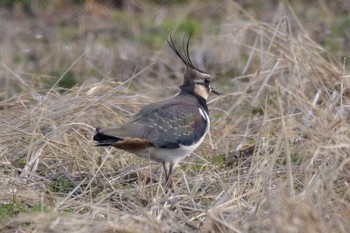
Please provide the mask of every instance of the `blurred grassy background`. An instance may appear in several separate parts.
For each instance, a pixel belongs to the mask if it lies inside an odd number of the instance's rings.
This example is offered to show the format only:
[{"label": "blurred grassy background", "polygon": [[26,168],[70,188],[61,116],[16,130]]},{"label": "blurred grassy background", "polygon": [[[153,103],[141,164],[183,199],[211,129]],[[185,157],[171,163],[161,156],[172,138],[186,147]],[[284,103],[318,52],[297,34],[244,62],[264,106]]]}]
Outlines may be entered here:
[{"label": "blurred grassy background", "polygon": [[[237,23],[246,17],[276,24],[283,17],[293,18],[292,12],[287,15],[285,9],[290,7],[300,22],[293,22],[291,26],[292,33],[297,34],[300,26],[314,40],[327,51],[327,55],[339,61],[346,58],[347,65],[350,51],[350,31],[349,2],[345,0],[329,1],[316,0],[308,1],[297,0],[289,1],[242,0],[238,1],[192,1],[180,0],[164,1],[150,0],[146,1],[106,0],[97,1],[91,0],[78,0],[74,1],[62,0],[49,1],[35,0],[1,0],[0,5],[1,9],[0,16],[2,20],[1,25],[2,33],[1,37],[2,45],[0,53],[3,64],[1,86],[1,98],[6,99],[15,95],[26,85],[36,85],[40,89],[48,89],[57,82],[58,87],[70,88],[87,80],[94,79],[111,79],[120,81],[121,77],[126,77],[141,70],[154,59],[165,44],[165,39],[171,31],[175,35],[188,34],[193,31],[194,40],[203,40],[207,37],[213,36],[225,30],[222,25],[230,16],[234,23],[236,17],[240,18]],[[243,50],[234,64],[220,64],[217,59],[203,58],[201,66],[207,68],[209,72],[237,75],[241,73],[248,55]],[[13,77],[5,66],[12,70],[23,72],[20,78]],[[66,74],[65,71],[74,63],[76,63]],[[85,55],[82,59],[77,59],[81,55]]]},{"label": "blurred grassy background", "polygon": [[[153,0],[75,0],[21,0],[9,1],[0,0],[0,177],[0,232],[7,232],[231,232],[350,232],[349,149],[350,132],[348,107],[349,103],[350,4],[348,0],[327,1],[323,0],[302,1],[254,0],[221,1]],[[182,80],[183,65],[166,44],[166,39],[171,32],[181,48],[183,36],[193,32],[190,53],[195,64],[213,75],[213,84],[224,96],[209,99],[212,143],[207,138],[194,155],[185,160],[175,172],[176,191],[169,195],[163,193],[158,182],[161,178],[159,166],[120,151],[94,148],[91,138],[97,125],[114,125],[122,122],[145,104],[174,95]]]}]

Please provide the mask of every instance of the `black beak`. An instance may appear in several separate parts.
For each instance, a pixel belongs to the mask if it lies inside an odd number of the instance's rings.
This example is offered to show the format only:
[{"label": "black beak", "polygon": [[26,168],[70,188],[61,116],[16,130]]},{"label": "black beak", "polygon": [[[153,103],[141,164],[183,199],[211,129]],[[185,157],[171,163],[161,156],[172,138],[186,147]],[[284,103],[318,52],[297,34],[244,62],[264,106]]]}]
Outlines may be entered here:
[{"label": "black beak", "polygon": [[217,95],[221,95],[222,94],[211,87],[211,92],[212,92]]}]

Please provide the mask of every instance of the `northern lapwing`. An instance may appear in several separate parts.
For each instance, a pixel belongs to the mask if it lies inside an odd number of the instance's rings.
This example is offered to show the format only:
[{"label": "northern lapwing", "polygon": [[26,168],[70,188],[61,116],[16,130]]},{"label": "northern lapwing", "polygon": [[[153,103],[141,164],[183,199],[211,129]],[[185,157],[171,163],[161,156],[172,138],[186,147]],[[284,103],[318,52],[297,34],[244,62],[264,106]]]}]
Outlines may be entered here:
[{"label": "northern lapwing", "polygon": [[93,140],[98,141],[97,146],[110,146],[162,163],[165,174],[165,190],[172,184],[171,179],[174,166],[197,148],[202,142],[210,127],[210,120],[208,114],[207,98],[211,92],[219,95],[219,93],[211,88],[211,76],[207,73],[195,67],[192,62],[189,55],[189,44],[191,36],[189,36],[186,47],[183,44],[183,52],[177,49],[170,34],[170,40],[167,41],[171,48],[186,66],[183,83],[180,87],[180,92],[172,98],[149,104],[142,109],[128,121],[124,124],[116,127],[104,128],[97,128]]}]

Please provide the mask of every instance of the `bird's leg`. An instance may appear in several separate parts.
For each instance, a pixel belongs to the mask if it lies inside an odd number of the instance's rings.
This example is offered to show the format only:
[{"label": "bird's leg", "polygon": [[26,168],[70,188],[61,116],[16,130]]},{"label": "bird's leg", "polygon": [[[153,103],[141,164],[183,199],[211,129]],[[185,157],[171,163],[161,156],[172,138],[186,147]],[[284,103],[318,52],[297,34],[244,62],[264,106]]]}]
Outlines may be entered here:
[{"label": "bird's leg", "polygon": [[174,166],[174,163],[169,163],[169,167],[167,170],[166,165],[166,163],[165,162],[161,163],[163,164],[163,168],[165,173],[165,187],[164,185],[166,193],[168,193],[168,189],[170,188],[171,190],[172,186],[172,174]]},{"label": "bird's leg", "polygon": [[168,173],[165,185],[165,189],[167,193],[169,188],[171,191],[173,187],[172,179],[172,176],[174,165],[173,163],[169,163],[169,166]]},{"label": "bird's leg", "polygon": [[168,178],[169,179],[167,170],[165,161],[162,162],[162,163],[165,175],[165,179],[167,183]]}]

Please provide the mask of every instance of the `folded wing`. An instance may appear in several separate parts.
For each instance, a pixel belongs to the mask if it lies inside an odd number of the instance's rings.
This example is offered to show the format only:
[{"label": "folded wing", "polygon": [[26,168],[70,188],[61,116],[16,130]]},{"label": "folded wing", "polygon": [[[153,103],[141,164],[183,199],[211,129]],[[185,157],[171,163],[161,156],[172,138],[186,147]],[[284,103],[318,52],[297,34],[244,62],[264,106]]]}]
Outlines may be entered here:
[{"label": "folded wing", "polygon": [[99,129],[93,140],[99,141],[99,145],[105,146],[114,142],[118,142],[128,138],[135,138],[142,139],[156,147],[173,149],[178,148],[182,145],[187,146],[194,144],[196,142],[205,134],[208,122],[204,113],[203,115],[204,110],[200,110],[200,106],[195,104],[185,104],[174,99],[174,101],[160,102],[146,106],[127,123],[119,127]]}]

